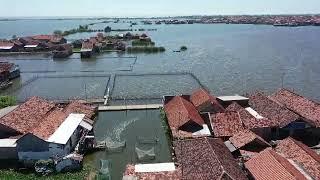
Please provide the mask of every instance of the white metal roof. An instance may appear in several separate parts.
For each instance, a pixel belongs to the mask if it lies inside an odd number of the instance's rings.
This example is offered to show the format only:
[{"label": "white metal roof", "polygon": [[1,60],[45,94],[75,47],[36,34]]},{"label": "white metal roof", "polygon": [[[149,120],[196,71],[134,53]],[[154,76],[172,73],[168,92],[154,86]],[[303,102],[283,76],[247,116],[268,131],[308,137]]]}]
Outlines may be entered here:
[{"label": "white metal roof", "polygon": [[13,46],[0,46],[0,49],[8,50],[13,48]]},{"label": "white metal roof", "polygon": [[135,172],[145,173],[152,172],[162,172],[171,171],[175,171],[175,164],[173,163],[158,163],[156,164],[139,164],[135,165]]},{"label": "white metal roof", "polygon": [[37,45],[26,45],[23,47],[28,48],[35,48],[39,46]]},{"label": "white metal roof", "polygon": [[233,95],[235,96],[222,96],[216,97],[219,99],[223,101],[238,101],[245,100],[249,100],[249,98],[237,95]]},{"label": "white metal roof", "polygon": [[93,50],[91,49],[81,49],[80,52],[91,52]]},{"label": "white metal roof", "polygon": [[210,136],[211,134],[211,133],[207,125],[205,124],[202,125],[203,127],[204,128],[199,131],[192,133],[192,135],[199,136],[208,136],[206,135]]},{"label": "white metal roof", "polygon": [[225,141],[224,143],[227,148],[228,148],[230,152],[233,152],[237,150],[235,146],[229,141]]},{"label": "white metal roof", "polygon": [[85,116],[85,114],[73,114],[73,113],[69,115],[65,120],[59,127],[49,138],[47,141],[49,142],[61,144],[66,144],[70,138],[81,122]]},{"label": "white metal roof", "polygon": [[80,122],[80,126],[90,131],[92,130],[93,126],[84,120]]},{"label": "white metal roof", "polygon": [[0,148],[3,147],[16,147],[16,143],[17,139],[0,139]]},{"label": "white metal roof", "polygon": [[245,108],[247,112],[248,112],[257,119],[261,119],[265,118],[263,117],[253,109],[250,107],[246,107],[248,108]]}]

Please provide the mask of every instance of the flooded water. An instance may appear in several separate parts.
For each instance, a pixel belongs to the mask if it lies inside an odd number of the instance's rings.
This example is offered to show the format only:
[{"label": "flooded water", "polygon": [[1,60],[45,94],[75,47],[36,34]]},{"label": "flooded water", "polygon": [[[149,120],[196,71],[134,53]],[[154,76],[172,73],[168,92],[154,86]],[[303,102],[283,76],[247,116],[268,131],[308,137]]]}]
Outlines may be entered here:
[{"label": "flooded water", "polygon": [[[102,151],[86,156],[85,163],[90,163],[99,170],[100,165],[99,164],[101,159],[111,160],[111,169],[112,179],[121,179],[125,166],[129,163],[144,163],[171,162],[170,148],[168,142],[160,117],[160,113],[159,110],[144,110],[140,111],[125,111],[105,112],[99,113],[98,119],[94,128],[97,140],[106,140],[108,146],[113,146],[118,143],[125,141],[125,148],[120,152],[114,152]],[[142,161],[137,158],[136,147],[140,147],[139,144],[141,139],[158,142],[151,146],[155,148],[155,160]]]}]

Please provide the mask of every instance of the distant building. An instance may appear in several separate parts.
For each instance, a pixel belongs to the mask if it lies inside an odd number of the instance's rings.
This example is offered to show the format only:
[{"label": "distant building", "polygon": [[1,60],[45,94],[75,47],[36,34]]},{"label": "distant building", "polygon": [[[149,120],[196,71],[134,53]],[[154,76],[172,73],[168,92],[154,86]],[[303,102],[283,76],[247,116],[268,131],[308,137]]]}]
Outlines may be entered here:
[{"label": "distant building", "polygon": [[14,64],[15,63],[4,62],[0,62],[0,81],[10,80],[16,78],[20,76],[20,70],[19,66]]},{"label": "distant building", "polygon": [[12,42],[8,41],[0,41],[0,52],[15,52],[19,51],[20,47],[16,44]]},{"label": "distant building", "polygon": [[91,42],[87,40],[88,41],[84,41],[82,44],[81,51],[80,49],[81,55],[81,57],[84,58],[89,58],[94,55],[97,51],[96,48],[97,50],[97,48],[94,43]]},{"label": "distant building", "polygon": [[197,138],[195,139],[188,139],[174,142],[175,153],[177,160],[178,168],[180,168],[182,173],[182,179],[216,180],[221,180],[225,179],[234,180],[243,180],[247,179],[245,174],[240,167],[221,139],[207,138]]},{"label": "distant building", "polygon": [[207,91],[206,90],[201,88],[195,91],[191,94],[190,100],[199,112],[211,112],[213,113],[224,112],[225,109],[224,108],[216,99],[216,98]]},{"label": "distant building", "polygon": [[49,43],[58,44],[63,44],[67,43],[67,41],[63,36],[59,35],[34,35],[36,36],[32,36],[31,38],[37,41],[48,43],[51,42]]},{"label": "distant building", "polygon": [[57,45],[53,47],[53,57],[56,58],[64,58],[68,57],[73,54],[73,52],[72,45],[68,44],[63,44],[61,45]]}]

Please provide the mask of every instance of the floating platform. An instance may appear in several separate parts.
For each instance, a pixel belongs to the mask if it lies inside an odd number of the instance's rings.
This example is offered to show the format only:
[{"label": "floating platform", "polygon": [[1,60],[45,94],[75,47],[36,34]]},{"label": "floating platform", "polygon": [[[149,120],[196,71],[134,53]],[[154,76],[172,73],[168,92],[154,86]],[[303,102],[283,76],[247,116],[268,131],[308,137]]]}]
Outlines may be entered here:
[{"label": "floating platform", "polygon": [[119,106],[99,106],[98,110],[101,111],[115,111],[132,110],[137,110],[154,109],[159,109],[163,107],[163,105],[161,104],[149,104],[145,105],[131,105],[121,106],[123,105]]}]

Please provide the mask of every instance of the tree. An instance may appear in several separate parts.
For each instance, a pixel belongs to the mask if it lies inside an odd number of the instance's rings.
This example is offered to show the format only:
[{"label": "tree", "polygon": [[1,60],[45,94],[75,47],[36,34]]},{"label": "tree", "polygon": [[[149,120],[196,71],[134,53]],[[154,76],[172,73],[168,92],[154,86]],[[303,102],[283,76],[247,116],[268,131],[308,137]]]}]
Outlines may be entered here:
[{"label": "tree", "polygon": [[62,31],[60,30],[55,30],[53,34],[56,35],[62,35]]},{"label": "tree", "polygon": [[17,37],[18,36],[14,35],[13,34],[12,39],[17,39]]},{"label": "tree", "polygon": [[16,100],[15,97],[11,96],[0,96],[0,108],[4,108],[10,106],[12,106],[16,104]]},{"label": "tree", "polygon": [[111,32],[111,30],[112,30],[110,26],[107,26],[104,30],[104,32]]}]

